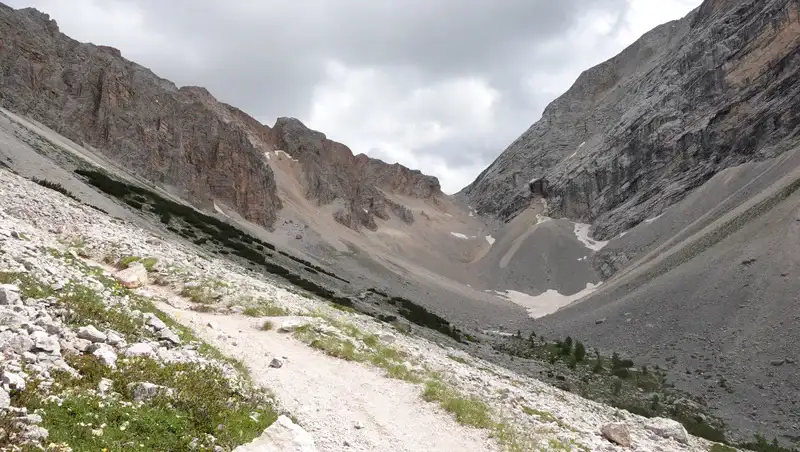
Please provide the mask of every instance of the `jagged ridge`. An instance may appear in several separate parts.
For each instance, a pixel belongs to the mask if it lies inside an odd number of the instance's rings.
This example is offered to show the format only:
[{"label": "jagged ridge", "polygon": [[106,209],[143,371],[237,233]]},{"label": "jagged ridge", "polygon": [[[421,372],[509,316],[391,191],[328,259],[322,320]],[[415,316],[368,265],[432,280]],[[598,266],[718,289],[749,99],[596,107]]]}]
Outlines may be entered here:
[{"label": "jagged ridge", "polygon": [[594,223],[594,234],[606,239],[642,221],[646,214],[656,213],[683,198],[690,189],[698,187],[721,169],[745,162],[777,155],[797,143],[799,115],[798,51],[800,47],[800,26],[797,2],[786,0],[757,1],[753,0],[707,1],[685,18],[656,27],[615,57],[583,73],[568,91],[548,106],[541,119],[510,145],[463,193],[480,212],[511,219],[528,205],[528,181],[542,176],[549,182],[549,208],[552,214]]},{"label": "jagged ridge", "polygon": [[336,214],[346,226],[375,228],[374,215],[388,220],[390,211],[407,223],[413,222],[413,214],[403,206],[386,198],[381,190],[401,195],[427,198],[441,195],[438,180],[397,164],[389,165],[365,156],[355,157],[345,145],[328,140],[322,133],[309,129],[294,118],[279,118],[272,129],[235,107],[218,101],[203,87],[189,86],[180,88],[143,67],[122,57],[119,49],[78,42],[59,32],[58,24],[47,15],[31,8],[15,10],[0,3],[0,35],[4,37],[0,56],[0,105],[37,120],[74,141],[94,147],[122,167],[186,199],[198,207],[212,209],[215,200],[230,206],[247,219],[268,228],[272,227],[283,205],[278,196],[275,177],[263,153],[280,149],[299,159],[303,167],[302,182],[309,198],[325,204],[341,199],[345,209]]}]

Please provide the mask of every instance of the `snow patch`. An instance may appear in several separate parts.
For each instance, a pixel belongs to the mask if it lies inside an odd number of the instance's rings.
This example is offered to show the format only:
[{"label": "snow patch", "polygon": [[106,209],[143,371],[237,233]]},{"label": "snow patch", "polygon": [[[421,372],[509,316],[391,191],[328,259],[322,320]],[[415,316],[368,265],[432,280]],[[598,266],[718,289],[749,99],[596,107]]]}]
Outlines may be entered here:
[{"label": "snow patch", "polygon": [[363,212],[365,213],[369,213],[368,209],[364,208],[362,208]]},{"label": "snow patch", "polygon": [[296,162],[300,161],[294,158],[289,154],[282,150],[276,150],[272,152],[267,151],[266,153],[265,151],[265,157],[269,160],[271,160],[271,155],[273,154],[280,159],[283,157],[287,158],[292,161]]},{"label": "snow patch", "polygon": [[589,230],[591,226],[590,224],[575,223],[574,232],[578,240],[582,242],[586,247],[591,249],[595,251],[598,251],[607,245],[610,241],[598,241],[593,239],[589,237]]},{"label": "snow patch", "polygon": [[450,233],[450,234],[458,238],[463,239],[469,239],[469,237],[461,233],[451,232]]},{"label": "snow patch", "polygon": [[591,283],[587,283],[585,289],[571,295],[562,295],[557,290],[549,289],[540,295],[534,296],[512,290],[508,290],[504,292],[496,292],[502,297],[517,304],[526,308],[530,317],[534,318],[538,318],[554,312],[560,308],[580,299],[594,292],[603,282],[595,284]]},{"label": "snow patch", "polygon": [[584,261],[589,257],[587,256],[583,256],[583,257],[576,259],[579,261]]},{"label": "snow patch", "polygon": [[618,238],[622,238],[623,237],[627,234],[628,234],[629,231],[624,231],[619,234]]},{"label": "snow patch", "polygon": [[654,222],[662,216],[664,215],[662,214],[661,214],[657,216],[649,219],[645,219],[644,221],[646,224],[650,224]]},{"label": "snow patch", "polygon": [[552,220],[552,218],[546,216],[540,215],[542,214],[538,214],[536,215],[537,221],[536,225],[541,224]]},{"label": "snow patch", "polygon": [[586,143],[585,141],[581,143],[578,147],[579,148],[585,145]]},{"label": "snow patch", "polygon": [[486,239],[489,244],[489,245],[493,245],[494,241],[495,243],[495,238],[490,235],[485,236]]},{"label": "snow patch", "polygon": [[226,217],[231,218],[215,203],[214,202],[213,206],[215,210],[216,211]]},{"label": "snow patch", "polygon": [[470,218],[471,217],[475,216],[474,215],[474,214],[471,210],[469,213]]}]

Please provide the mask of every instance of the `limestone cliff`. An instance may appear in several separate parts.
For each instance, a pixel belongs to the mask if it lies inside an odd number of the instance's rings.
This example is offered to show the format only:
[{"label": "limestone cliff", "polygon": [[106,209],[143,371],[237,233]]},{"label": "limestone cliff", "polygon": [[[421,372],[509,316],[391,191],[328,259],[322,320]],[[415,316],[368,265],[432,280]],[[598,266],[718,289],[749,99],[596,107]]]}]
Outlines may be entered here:
[{"label": "limestone cliff", "polygon": [[118,49],[78,42],[59,32],[58,24],[47,15],[31,8],[15,10],[0,3],[0,106],[37,120],[74,141],[93,147],[124,168],[183,197],[198,207],[212,209],[214,199],[231,207],[247,219],[270,229],[283,205],[278,196],[274,174],[265,156],[266,151],[282,150],[297,158],[302,165],[301,182],[308,198],[324,206],[338,200],[344,207],[333,216],[351,229],[376,228],[375,217],[387,220],[392,214],[408,224],[415,220],[410,210],[385,196],[391,194],[421,198],[435,198],[442,195],[437,179],[397,164],[390,165],[363,155],[355,156],[345,145],[332,141],[293,118],[279,118],[272,129],[237,108],[219,101],[205,88],[193,86],[179,88],[146,68],[124,58]]},{"label": "limestone cliff", "polygon": [[597,238],[609,238],[682,199],[689,190],[702,184],[718,171],[743,162],[773,156],[797,144],[800,122],[800,3],[794,0],[709,0],[682,19],[658,26],[613,58],[582,73],[572,87],[545,109],[543,116],[505,150],[476,180],[461,192],[479,212],[509,220],[529,205],[529,181],[537,177],[547,180],[549,214],[594,223],[593,232]]},{"label": "limestone cliff", "polygon": [[155,75],[151,71],[123,58],[117,49],[80,43],[59,32],[57,24],[46,15],[33,9],[15,10],[0,4],[0,34],[4,42],[0,55],[0,104],[13,111],[32,117],[77,142],[91,145],[127,169],[162,186],[169,187],[199,207],[207,207],[216,199],[234,207],[246,218],[268,228],[272,225],[281,206],[272,172],[264,160],[262,151],[249,141],[247,132],[236,124],[228,122],[219,113],[224,107],[203,90],[188,88],[178,89],[174,84]]}]

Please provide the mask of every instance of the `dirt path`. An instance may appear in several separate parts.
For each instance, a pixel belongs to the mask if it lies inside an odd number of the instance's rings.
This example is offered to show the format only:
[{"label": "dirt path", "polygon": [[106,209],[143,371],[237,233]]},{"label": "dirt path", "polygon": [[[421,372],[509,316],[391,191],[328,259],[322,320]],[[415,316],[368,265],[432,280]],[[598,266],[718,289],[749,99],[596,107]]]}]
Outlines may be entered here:
[{"label": "dirt path", "polygon": [[[376,368],[327,356],[286,335],[274,331],[264,332],[257,329],[263,320],[227,315],[217,315],[180,309],[162,303],[159,307],[225,353],[241,360],[247,365],[255,382],[273,391],[284,406],[298,418],[299,422],[314,438],[319,451],[351,451],[432,452],[456,450],[468,452],[484,452],[500,450],[485,431],[464,427],[437,406],[420,399],[422,387],[384,377]],[[270,368],[269,364],[275,356],[284,362],[282,368]]]}]

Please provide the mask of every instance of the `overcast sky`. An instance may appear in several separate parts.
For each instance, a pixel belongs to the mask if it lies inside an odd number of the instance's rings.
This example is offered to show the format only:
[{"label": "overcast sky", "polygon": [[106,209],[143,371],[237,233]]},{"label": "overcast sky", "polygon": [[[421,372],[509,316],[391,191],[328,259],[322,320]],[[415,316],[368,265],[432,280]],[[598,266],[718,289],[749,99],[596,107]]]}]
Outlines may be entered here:
[{"label": "overcast sky", "polygon": [[654,26],[683,16],[700,4],[699,0],[189,0],[0,0],[16,8],[32,6],[50,14],[59,24],[62,31],[76,39],[119,48],[124,56],[181,85],[206,86],[218,99],[233,104],[270,126],[278,116],[292,116],[352,148],[391,163],[396,161],[440,178],[444,192],[455,193],[473,180],[511,142],[540,117],[545,106],[573,83],[581,71],[610,58]]}]

